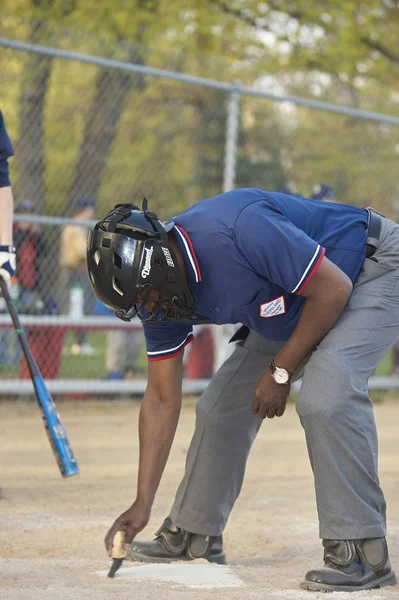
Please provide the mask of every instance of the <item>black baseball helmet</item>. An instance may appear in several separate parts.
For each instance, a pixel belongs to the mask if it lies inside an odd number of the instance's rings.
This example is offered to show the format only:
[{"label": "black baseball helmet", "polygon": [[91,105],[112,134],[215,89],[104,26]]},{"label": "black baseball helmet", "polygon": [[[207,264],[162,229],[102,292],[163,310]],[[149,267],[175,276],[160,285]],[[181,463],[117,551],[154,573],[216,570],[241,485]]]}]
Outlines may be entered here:
[{"label": "black baseball helmet", "polygon": [[[172,321],[204,323],[210,320],[195,313],[195,301],[177,261],[173,248],[169,244],[167,233],[174,227],[173,221],[163,225],[156,214],[148,210],[148,202],[144,198],[142,208],[132,204],[119,204],[101,221],[96,224],[93,231],[89,232],[87,243],[87,264],[90,280],[97,298],[122,320],[129,321],[137,315],[143,322],[154,321]],[[154,289],[157,293],[151,294]]]}]

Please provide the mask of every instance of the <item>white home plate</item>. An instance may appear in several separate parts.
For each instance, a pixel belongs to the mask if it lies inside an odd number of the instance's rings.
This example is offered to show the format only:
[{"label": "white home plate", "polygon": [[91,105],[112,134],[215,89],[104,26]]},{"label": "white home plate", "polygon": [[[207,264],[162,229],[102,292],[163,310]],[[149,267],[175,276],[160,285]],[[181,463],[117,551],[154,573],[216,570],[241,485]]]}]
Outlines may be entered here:
[{"label": "white home plate", "polygon": [[[115,579],[128,579],[138,581],[150,580],[161,581],[166,581],[185,586],[189,588],[204,589],[241,587],[245,584],[233,571],[231,567],[211,564],[193,564],[177,563],[175,564],[151,564],[139,565],[125,568],[122,566],[115,576]],[[107,577],[108,571],[98,571],[97,574]]]}]

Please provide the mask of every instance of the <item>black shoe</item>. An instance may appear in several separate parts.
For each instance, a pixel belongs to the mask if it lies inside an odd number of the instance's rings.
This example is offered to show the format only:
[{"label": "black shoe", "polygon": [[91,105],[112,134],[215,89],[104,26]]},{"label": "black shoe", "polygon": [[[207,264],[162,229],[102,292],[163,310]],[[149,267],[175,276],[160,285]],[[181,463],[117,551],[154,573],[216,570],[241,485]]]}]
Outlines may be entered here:
[{"label": "black shoe", "polygon": [[373,538],[371,539],[341,540],[323,540],[325,566],[319,569],[309,571],[305,577],[305,581],[300,584],[302,588],[310,590],[327,592],[338,591],[352,592],[377,588],[396,584],[396,575],[391,567],[388,555],[387,543],[385,538]]},{"label": "black shoe", "polygon": [[151,541],[133,541],[131,548],[128,552],[127,558],[135,561],[154,563],[167,563],[182,560],[193,560],[197,558],[205,558],[210,562],[220,564],[226,564],[225,554],[223,550],[223,543],[222,536],[215,537],[191,533],[179,528],[173,524],[170,518],[166,518],[159,530],[155,534],[155,539]]}]

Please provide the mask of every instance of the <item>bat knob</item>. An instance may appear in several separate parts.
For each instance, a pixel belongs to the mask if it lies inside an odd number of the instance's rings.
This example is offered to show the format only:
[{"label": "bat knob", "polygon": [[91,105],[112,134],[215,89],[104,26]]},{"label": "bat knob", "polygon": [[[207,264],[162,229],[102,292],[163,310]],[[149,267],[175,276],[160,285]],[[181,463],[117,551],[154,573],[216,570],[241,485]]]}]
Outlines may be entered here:
[{"label": "bat knob", "polygon": [[123,559],[122,558],[118,559],[119,558],[114,558],[109,572],[108,575],[109,578],[113,578],[120,567],[123,561]]}]

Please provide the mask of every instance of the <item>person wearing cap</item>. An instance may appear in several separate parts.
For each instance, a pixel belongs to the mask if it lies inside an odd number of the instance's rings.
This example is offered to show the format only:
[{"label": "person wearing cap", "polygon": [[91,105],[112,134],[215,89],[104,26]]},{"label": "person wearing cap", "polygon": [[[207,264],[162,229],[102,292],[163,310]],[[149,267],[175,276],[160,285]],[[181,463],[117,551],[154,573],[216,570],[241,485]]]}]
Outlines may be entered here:
[{"label": "person wearing cap", "polygon": [[322,183],[314,186],[312,190],[311,199],[332,202],[336,202],[334,188],[326,184]]},{"label": "person wearing cap", "polygon": [[[95,204],[88,199],[82,199],[77,202],[72,218],[78,223],[65,225],[62,229],[61,237],[60,256],[60,265],[64,271],[65,276],[69,293],[68,298],[70,301],[69,311],[73,313],[73,290],[78,290],[78,295],[81,299],[78,309],[78,313],[84,313],[91,312],[94,308],[94,298],[89,284],[87,279],[86,260],[86,244],[88,229],[87,225],[79,224],[79,221],[89,221],[93,218],[95,210]],[[94,349],[87,341],[87,333],[83,330],[75,330],[75,341],[71,347],[71,353],[74,355],[84,354],[90,356],[95,353]]]},{"label": "person wearing cap", "polygon": [[9,286],[12,276],[15,276],[16,263],[15,250],[13,242],[13,215],[14,209],[13,196],[9,174],[8,159],[15,154],[9,137],[6,128],[2,113],[0,110],[0,216],[0,274]]}]

